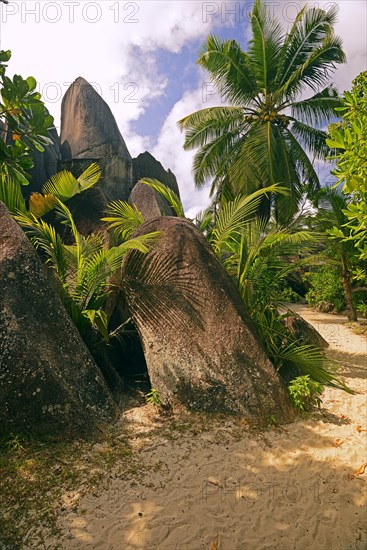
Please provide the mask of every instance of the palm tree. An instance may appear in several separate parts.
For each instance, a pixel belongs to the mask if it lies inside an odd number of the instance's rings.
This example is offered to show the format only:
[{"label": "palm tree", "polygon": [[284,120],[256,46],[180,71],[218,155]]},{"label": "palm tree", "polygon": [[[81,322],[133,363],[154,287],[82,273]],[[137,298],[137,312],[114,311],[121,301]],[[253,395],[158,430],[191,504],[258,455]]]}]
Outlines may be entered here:
[{"label": "palm tree", "polygon": [[[302,8],[288,33],[284,32],[279,22],[268,14],[262,0],[256,0],[251,15],[252,38],[246,53],[235,40],[222,41],[214,36],[209,36],[198,60],[199,65],[209,71],[212,80],[228,105],[203,109],[185,117],[177,123],[185,133],[185,149],[199,148],[194,158],[193,169],[196,186],[200,187],[213,178],[211,195],[224,196],[230,200],[239,193],[247,194],[277,182],[290,191],[288,196],[277,195],[264,200],[262,207],[263,215],[268,219],[270,212],[270,202],[274,203],[276,219],[282,223],[288,221],[296,211],[301,197],[305,192],[310,195],[319,188],[319,179],[308,154],[315,159],[323,158],[327,155],[326,132],[320,129],[335,113],[335,108],[340,106],[337,89],[328,83],[330,74],[337,64],[345,62],[341,39],[334,34],[333,28],[337,15],[336,7],[327,10]],[[306,90],[312,96],[305,99],[299,95]]]}]

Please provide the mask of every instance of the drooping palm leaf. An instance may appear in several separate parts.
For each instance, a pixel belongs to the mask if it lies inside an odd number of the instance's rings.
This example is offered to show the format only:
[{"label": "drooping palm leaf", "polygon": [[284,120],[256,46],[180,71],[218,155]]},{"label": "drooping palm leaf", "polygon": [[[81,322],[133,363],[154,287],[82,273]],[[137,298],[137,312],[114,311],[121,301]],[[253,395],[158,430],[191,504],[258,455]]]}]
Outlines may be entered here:
[{"label": "drooping palm leaf", "polygon": [[181,201],[177,194],[171,189],[167,186],[155,179],[149,178],[144,178],[139,181],[153,189],[161,195],[169,204],[173,209],[177,216],[183,218],[185,217],[183,206]]},{"label": "drooping palm leaf", "polygon": [[54,209],[56,205],[56,196],[48,194],[44,195],[38,193],[31,193],[29,200],[29,211],[38,218],[43,216]]},{"label": "drooping palm leaf", "polygon": [[93,163],[77,178],[75,178],[72,173],[66,170],[59,172],[50,178],[44,185],[42,190],[44,194],[52,194],[63,202],[64,202],[81,192],[95,185],[99,180],[102,173],[98,163]]},{"label": "drooping palm leaf", "polygon": [[246,104],[252,101],[259,91],[259,87],[256,80],[251,61],[248,55],[242,51],[238,43],[233,40],[224,41],[210,34],[199,56],[198,62],[201,66],[209,71],[212,80],[215,84],[221,96],[234,104]]},{"label": "drooping palm leaf", "polygon": [[125,239],[130,237],[133,232],[144,222],[143,216],[135,205],[130,205],[124,201],[119,200],[113,202],[108,205],[108,209],[107,211],[108,215],[101,220],[108,223],[110,228],[115,232],[115,234]]},{"label": "drooping palm leaf", "polygon": [[284,189],[275,184],[264,189],[260,189],[247,196],[238,196],[234,201],[222,204],[216,222],[215,228],[212,234],[212,245],[215,251],[219,252],[224,244],[230,245],[230,241],[235,238],[241,230],[256,213],[262,197],[275,192],[284,193]]},{"label": "drooping palm leaf", "polygon": [[2,177],[2,174],[0,174],[0,201],[3,202],[11,213],[15,214],[18,212],[26,213],[26,205],[24,199],[22,195],[21,188],[19,182],[11,178]]}]

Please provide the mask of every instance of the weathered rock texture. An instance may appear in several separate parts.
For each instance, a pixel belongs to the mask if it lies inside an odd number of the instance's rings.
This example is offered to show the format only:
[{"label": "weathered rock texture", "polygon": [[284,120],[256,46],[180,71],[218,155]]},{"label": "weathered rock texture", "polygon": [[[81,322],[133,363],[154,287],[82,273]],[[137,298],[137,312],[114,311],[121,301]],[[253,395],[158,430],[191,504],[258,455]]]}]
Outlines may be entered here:
[{"label": "weathered rock texture", "polygon": [[63,160],[73,162],[97,161],[102,168],[103,178],[98,185],[109,201],[118,199],[127,200],[132,188],[133,180],[132,159],[110,109],[104,100],[87,81],[79,76],[73,83],[67,91],[62,101],[61,122],[61,152]]},{"label": "weathered rock texture", "polygon": [[129,199],[129,203],[136,206],[143,216],[145,221],[154,219],[162,215],[165,216],[173,216],[174,212],[164,197],[163,197],[156,191],[145,184],[139,182],[134,186]]},{"label": "weathered rock texture", "polygon": [[59,170],[59,163],[61,159],[60,146],[60,140],[56,128],[52,128],[48,133],[48,137],[52,139],[52,144],[46,146],[44,152],[41,152],[35,149],[32,152],[32,157],[34,164],[33,169],[29,172],[31,177],[29,185],[22,187],[22,192],[27,199],[32,192],[40,192],[45,182]]},{"label": "weathered rock texture", "polygon": [[149,152],[145,151],[132,160],[134,181],[135,182],[143,178],[153,178],[158,180],[162,183],[167,186],[179,196],[180,196],[177,181],[175,176],[169,169],[166,171],[160,162],[153,157]]},{"label": "weathered rock texture", "polygon": [[169,217],[163,217],[145,223],[136,234],[159,230],[163,237],[147,256],[134,251],[129,252],[123,264],[128,304],[141,338],[152,385],[160,394],[165,402],[172,404],[182,403],[191,410],[240,414],[251,421],[262,422],[271,414],[280,420],[289,420],[292,416],[285,388],[258,342],[243,304],[236,288],[215,256],[206,240],[197,228],[187,220]]},{"label": "weathered rock texture", "polygon": [[59,298],[48,282],[44,267],[39,260],[34,249],[20,228],[9,214],[4,205],[0,203],[0,412],[0,424],[2,432],[13,431],[25,431],[35,433],[76,434],[90,432],[100,424],[111,421],[116,413],[115,405],[102,376],[66,312]]},{"label": "weathered rock texture", "polygon": [[300,316],[296,314],[284,318],[284,323],[291,333],[293,333],[301,345],[302,344],[308,344],[323,348],[327,348],[329,345],[328,343],[315,328]]}]

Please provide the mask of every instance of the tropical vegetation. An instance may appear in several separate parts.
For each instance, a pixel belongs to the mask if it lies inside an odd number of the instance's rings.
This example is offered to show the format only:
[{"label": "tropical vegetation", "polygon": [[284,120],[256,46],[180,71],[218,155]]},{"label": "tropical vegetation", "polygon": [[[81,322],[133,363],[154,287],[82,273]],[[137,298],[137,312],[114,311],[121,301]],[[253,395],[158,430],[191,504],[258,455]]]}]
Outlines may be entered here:
[{"label": "tropical vegetation", "polygon": [[287,223],[296,212],[303,195],[312,196],[321,185],[313,161],[324,158],[330,153],[326,142],[327,134],[322,128],[335,116],[336,110],[341,104],[336,87],[330,83],[330,76],[336,65],[346,62],[341,40],[334,32],[334,25],[337,19],[337,6],[327,10],[304,7],[298,14],[289,31],[285,32],[280,22],[270,15],[263,0],[256,0],[250,19],[252,34],[247,51],[242,50],[240,44],[233,40],[223,41],[213,35],[209,36],[197,62],[207,71],[226,105],[206,108],[191,114],[179,121],[180,128],[185,131],[185,149],[198,149],[194,157],[193,170],[196,185],[200,187],[212,179],[211,194],[219,201],[222,197],[231,200],[240,194],[248,194],[258,189],[278,183],[288,190],[288,194],[271,194],[264,197],[260,207],[261,216],[269,220],[271,204],[278,223]]}]

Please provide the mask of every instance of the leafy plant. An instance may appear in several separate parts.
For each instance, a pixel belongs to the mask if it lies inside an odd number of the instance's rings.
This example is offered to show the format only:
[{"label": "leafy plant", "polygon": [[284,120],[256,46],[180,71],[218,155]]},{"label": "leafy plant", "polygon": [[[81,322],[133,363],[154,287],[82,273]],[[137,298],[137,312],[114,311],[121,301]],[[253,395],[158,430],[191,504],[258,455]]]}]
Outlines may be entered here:
[{"label": "leafy plant", "polygon": [[324,302],[330,303],[335,309],[338,312],[345,308],[345,296],[340,271],[337,266],[326,266],[328,265],[319,267],[308,274],[307,278],[311,286],[310,290],[306,293],[306,298],[309,304],[315,307],[319,307]]},{"label": "leafy plant", "polygon": [[108,223],[110,228],[118,238],[124,240],[130,237],[135,230],[144,222],[143,216],[134,204],[133,206],[124,201],[118,200],[109,204],[107,211],[108,215],[101,220]]},{"label": "leafy plant", "polygon": [[128,250],[135,249],[142,253],[147,253],[159,237],[159,232],[154,232],[125,241],[116,246],[109,248],[101,234],[95,234],[85,237],[79,233],[72,215],[68,207],[55,197],[56,206],[55,210],[60,221],[69,227],[75,244],[71,245],[66,245],[52,225],[30,213],[20,213],[14,217],[23,228],[36,248],[42,250],[46,257],[46,262],[56,271],[62,286],[62,298],[65,306],[82,336],[90,325],[95,325],[105,338],[108,339],[108,320],[103,308],[110,290],[109,279],[121,266],[122,259]]},{"label": "leafy plant", "polygon": [[15,452],[19,451],[24,450],[24,448],[22,442],[21,437],[19,434],[9,433],[9,434],[1,436],[0,437],[0,449],[3,448],[9,451],[13,451]]},{"label": "leafy plant", "polygon": [[307,411],[316,406],[320,408],[322,402],[321,397],[323,390],[323,386],[319,383],[311,379],[309,375],[296,377],[289,385],[288,390],[293,405],[300,411]]},{"label": "leafy plant", "polygon": [[156,389],[152,388],[150,392],[147,393],[145,397],[147,403],[154,406],[155,407],[162,407],[163,403],[159,393]]},{"label": "leafy plant", "polygon": [[48,131],[53,125],[53,118],[48,112],[41,100],[41,96],[36,90],[37,81],[32,77],[24,79],[19,75],[14,75],[12,79],[6,76],[7,64],[11,57],[11,52],[0,50],[0,183],[1,188],[8,184],[29,185],[27,171],[33,167],[31,152],[33,147],[42,152],[52,141],[48,136]]},{"label": "leafy plant", "polygon": [[348,231],[347,237],[353,241],[358,251],[361,260],[367,260],[367,137],[366,133],[367,121],[367,70],[358,76],[353,82],[353,87],[351,91],[345,93],[342,99],[342,106],[337,110],[344,116],[341,124],[334,124],[329,127],[329,138],[327,142],[330,146],[336,149],[337,153],[333,158],[337,160],[337,166],[333,173],[337,178],[338,184],[343,184],[343,192],[351,194],[352,200],[345,208],[344,213],[347,219],[346,227]]}]

